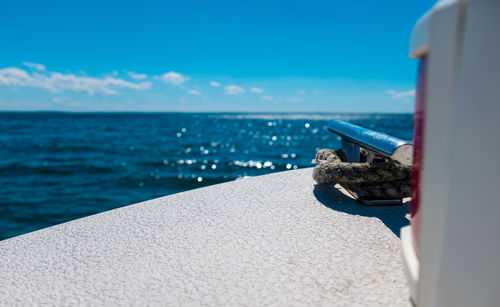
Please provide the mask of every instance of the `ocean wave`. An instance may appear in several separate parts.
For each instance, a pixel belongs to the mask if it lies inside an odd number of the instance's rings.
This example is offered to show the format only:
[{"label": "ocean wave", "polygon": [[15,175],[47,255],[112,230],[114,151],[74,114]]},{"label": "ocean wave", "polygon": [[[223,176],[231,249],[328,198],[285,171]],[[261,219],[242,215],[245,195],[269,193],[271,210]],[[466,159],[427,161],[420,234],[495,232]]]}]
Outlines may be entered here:
[{"label": "ocean wave", "polygon": [[154,198],[214,184],[281,171],[310,167],[316,151],[322,148],[336,148],[340,146],[340,140],[326,130],[329,120],[340,119],[409,139],[412,135],[412,115],[368,114],[253,113],[173,114],[166,113],[152,114],[135,113],[119,114],[18,113],[14,115],[0,112],[0,191],[2,198],[0,209],[0,240],[5,238],[79,217]]}]

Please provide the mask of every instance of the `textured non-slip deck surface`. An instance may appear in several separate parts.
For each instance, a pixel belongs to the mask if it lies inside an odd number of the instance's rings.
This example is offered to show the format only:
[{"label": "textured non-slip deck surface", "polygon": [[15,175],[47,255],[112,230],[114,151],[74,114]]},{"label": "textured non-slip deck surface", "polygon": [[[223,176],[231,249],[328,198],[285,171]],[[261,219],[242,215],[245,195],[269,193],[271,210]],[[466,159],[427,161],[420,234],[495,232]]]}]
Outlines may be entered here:
[{"label": "textured non-slip deck surface", "polygon": [[407,306],[408,291],[400,258],[399,228],[407,224],[408,206],[363,208],[332,185],[315,185],[311,178],[311,168],[240,180],[169,196],[99,214],[0,242],[0,305],[161,305],[244,305],[259,306],[264,305]]}]

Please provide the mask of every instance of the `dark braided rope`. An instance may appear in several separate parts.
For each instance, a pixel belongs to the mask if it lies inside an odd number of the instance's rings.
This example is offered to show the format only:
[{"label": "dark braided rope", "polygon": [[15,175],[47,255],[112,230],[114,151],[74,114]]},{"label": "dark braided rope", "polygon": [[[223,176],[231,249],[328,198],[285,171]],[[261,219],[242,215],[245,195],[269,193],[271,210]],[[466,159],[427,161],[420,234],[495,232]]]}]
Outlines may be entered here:
[{"label": "dark braided rope", "polygon": [[347,189],[368,198],[379,199],[396,199],[410,196],[411,171],[411,167],[403,165],[394,161],[384,159],[380,162],[368,163],[355,163],[343,162],[346,160],[343,151],[337,151],[326,149],[322,149],[316,155],[316,161],[318,164],[313,171],[313,179],[319,183],[325,183],[334,182],[338,183]]}]

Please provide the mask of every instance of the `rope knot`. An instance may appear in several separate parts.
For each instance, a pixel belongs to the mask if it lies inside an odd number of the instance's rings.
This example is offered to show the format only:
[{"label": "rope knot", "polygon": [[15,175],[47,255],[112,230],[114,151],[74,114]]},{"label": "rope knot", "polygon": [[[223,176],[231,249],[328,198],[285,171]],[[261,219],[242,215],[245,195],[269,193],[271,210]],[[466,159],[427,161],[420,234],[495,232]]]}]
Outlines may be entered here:
[{"label": "rope knot", "polygon": [[345,188],[365,198],[374,199],[398,199],[409,197],[411,192],[411,167],[403,165],[395,161],[378,156],[374,157],[371,162],[366,162],[368,159],[368,152],[362,148],[360,154],[362,163],[349,163],[343,150],[338,150],[322,149],[317,152],[314,162],[319,164],[313,169],[313,179],[318,183],[327,183],[334,182],[340,184]]}]

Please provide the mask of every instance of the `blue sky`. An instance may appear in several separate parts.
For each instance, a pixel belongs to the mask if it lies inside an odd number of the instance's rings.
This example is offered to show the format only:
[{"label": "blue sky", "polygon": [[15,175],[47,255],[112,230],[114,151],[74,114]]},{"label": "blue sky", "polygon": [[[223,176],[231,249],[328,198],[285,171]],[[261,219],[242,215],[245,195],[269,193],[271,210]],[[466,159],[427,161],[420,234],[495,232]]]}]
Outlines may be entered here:
[{"label": "blue sky", "polygon": [[407,58],[411,31],[418,18],[432,6],[435,1],[234,1],[36,1],[8,0],[0,4],[0,110],[131,111],[232,111],[327,112],[412,112],[415,77],[417,61]]}]

